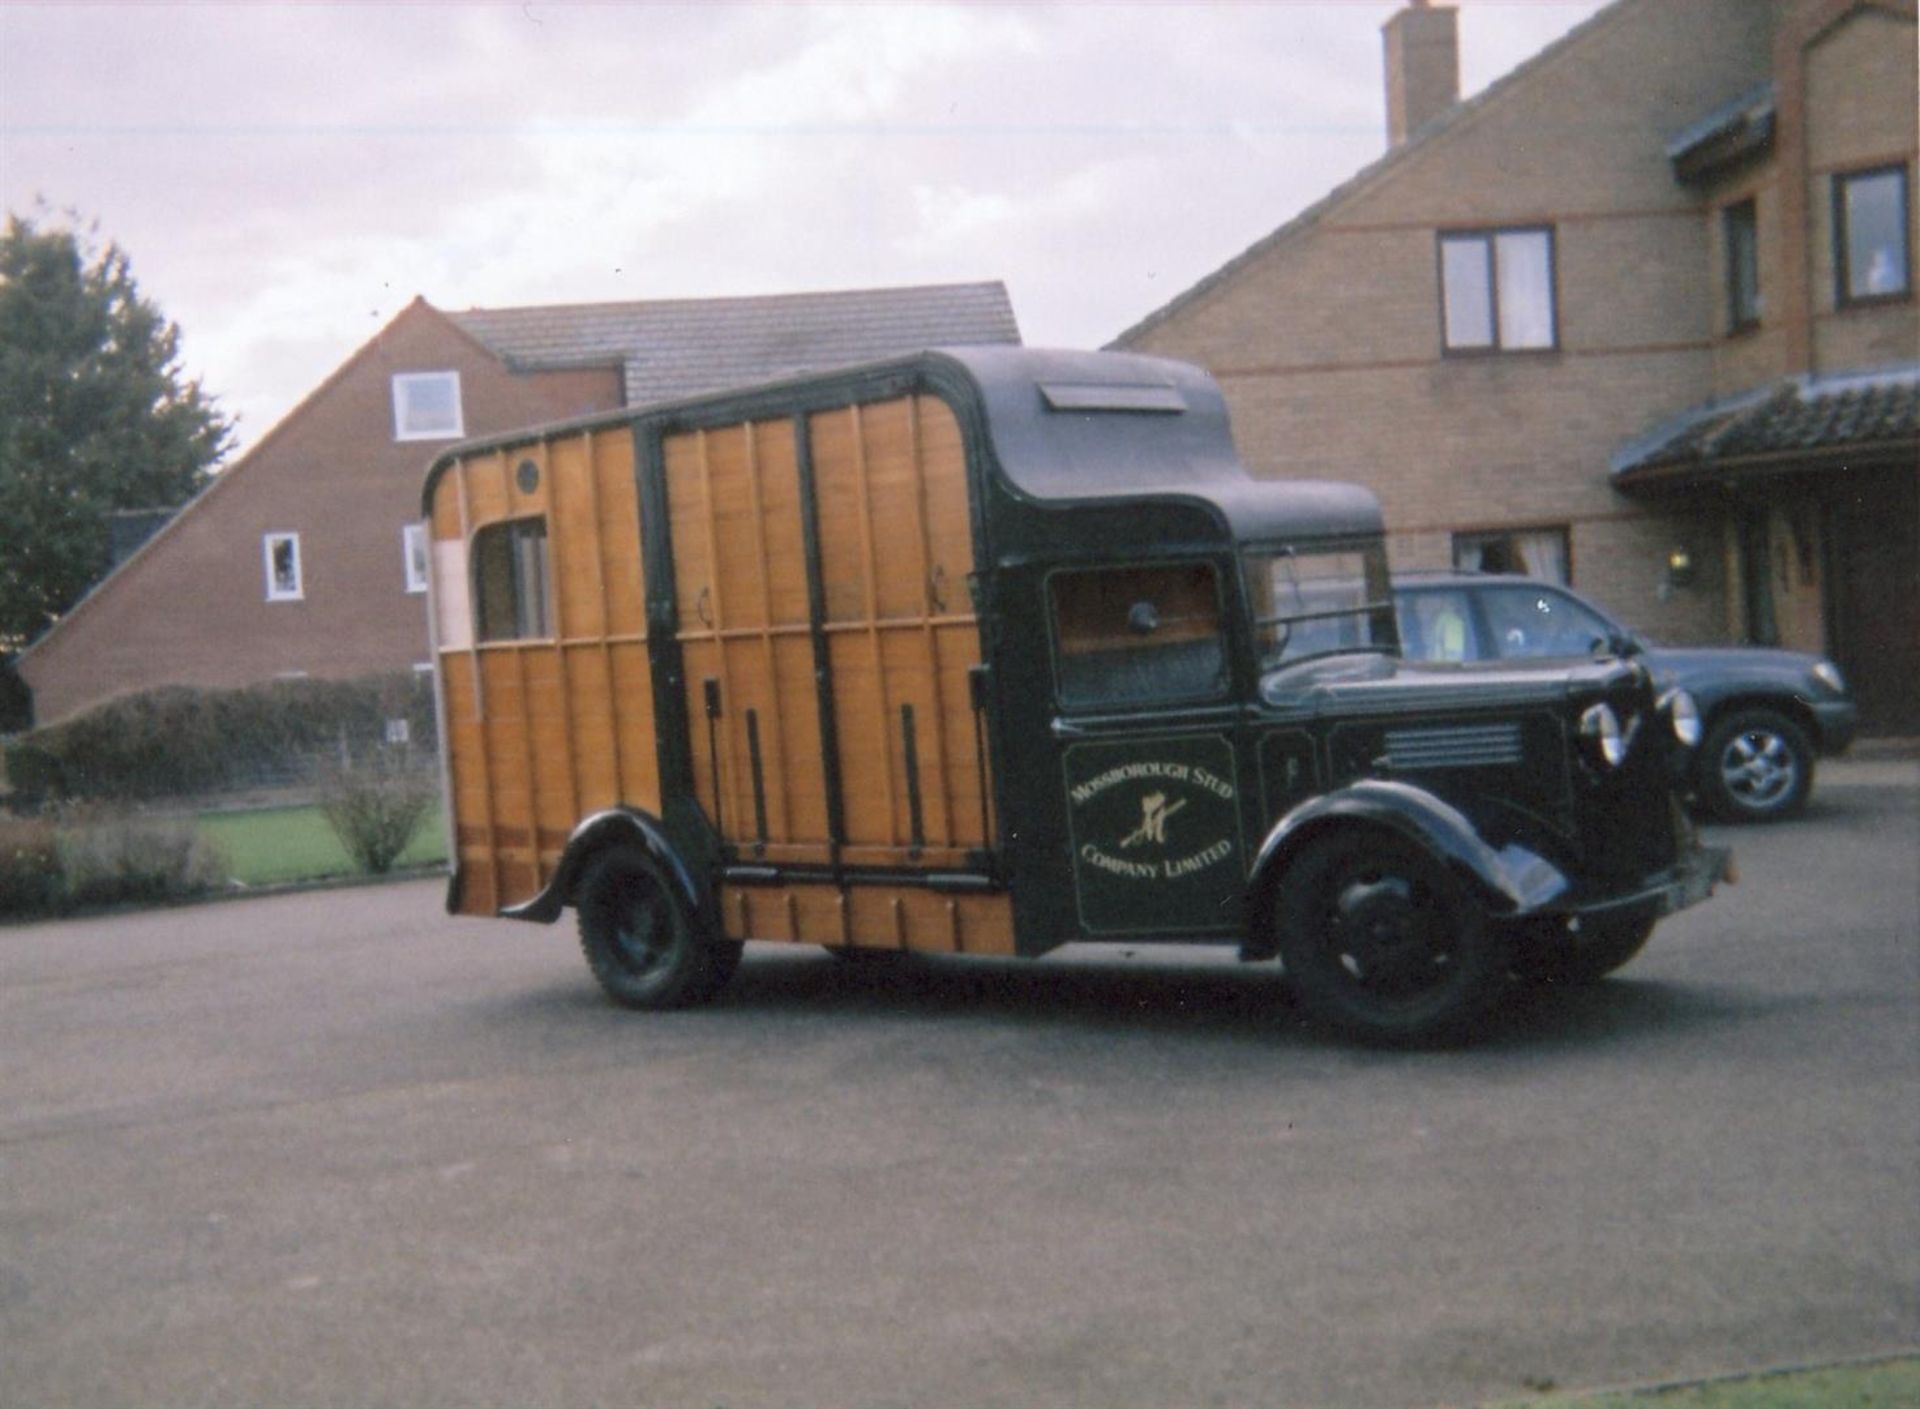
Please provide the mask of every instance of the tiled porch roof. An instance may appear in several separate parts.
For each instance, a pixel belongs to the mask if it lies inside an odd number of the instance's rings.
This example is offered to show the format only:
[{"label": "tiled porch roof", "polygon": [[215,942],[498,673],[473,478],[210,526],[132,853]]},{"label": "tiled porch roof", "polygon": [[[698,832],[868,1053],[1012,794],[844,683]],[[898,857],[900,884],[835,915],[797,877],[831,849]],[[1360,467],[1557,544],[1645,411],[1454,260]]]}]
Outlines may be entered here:
[{"label": "tiled porch roof", "polygon": [[1628,490],[1648,482],[1798,455],[1817,459],[1848,450],[1920,450],[1920,363],[1869,371],[1796,377],[1694,408],[1615,452],[1610,472],[1617,487]]}]

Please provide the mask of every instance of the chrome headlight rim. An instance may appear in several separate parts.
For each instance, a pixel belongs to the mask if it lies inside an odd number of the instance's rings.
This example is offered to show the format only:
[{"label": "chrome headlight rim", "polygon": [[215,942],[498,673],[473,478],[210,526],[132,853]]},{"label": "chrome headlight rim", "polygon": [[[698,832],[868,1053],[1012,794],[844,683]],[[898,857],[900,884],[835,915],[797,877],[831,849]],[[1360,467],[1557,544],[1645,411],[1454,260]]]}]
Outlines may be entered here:
[{"label": "chrome headlight rim", "polygon": [[1602,702],[1589,707],[1581,714],[1579,732],[1609,768],[1617,768],[1624,762],[1627,754],[1627,741],[1618,716],[1609,704]]},{"label": "chrome headlight rim", "polygon": [[1676,687],[1665,694],[1660,701],[1660,706],[1667,716],[1674,736],[1682,745],[1690,749],[1698,746],[1703,738],[1703,721],[1697,702],[1690,692]]},{"label": "chrome headlight rim", "polygon": [[1811,673],[1818,682],[1837,695],[1844,695],[1846,691],[1844,677],[1836,664],[1830,660],[1820,659],[1811,669]]}]

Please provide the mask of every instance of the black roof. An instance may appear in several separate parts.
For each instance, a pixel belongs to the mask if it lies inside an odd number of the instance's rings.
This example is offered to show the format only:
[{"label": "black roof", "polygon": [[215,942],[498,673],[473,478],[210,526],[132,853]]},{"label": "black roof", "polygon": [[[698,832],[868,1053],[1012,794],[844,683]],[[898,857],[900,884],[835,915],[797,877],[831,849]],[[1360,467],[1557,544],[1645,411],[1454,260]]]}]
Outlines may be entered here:
[{"label": "black roof", "polygon": [[1239,539],[1348,537],[1380,533],[1383,521],[1376,496],[1358,485],[1322,481],[1257,479],[1248,472],[1234,448],[1224,398],[1212,376],[1192,364],[1126,353],[980,347],[945,350],[939,355],[962,366],[987,408],[996,459],[1010,485],[1031,499],[1060,504],[1129,498],[1188,497],[1216,506],[1233,536]]}]

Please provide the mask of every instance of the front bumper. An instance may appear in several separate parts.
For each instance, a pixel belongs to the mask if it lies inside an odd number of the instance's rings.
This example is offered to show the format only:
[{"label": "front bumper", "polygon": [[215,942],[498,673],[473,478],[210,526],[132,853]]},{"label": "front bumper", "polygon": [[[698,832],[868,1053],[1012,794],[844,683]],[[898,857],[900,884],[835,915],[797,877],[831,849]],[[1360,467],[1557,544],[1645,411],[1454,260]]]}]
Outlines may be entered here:
[{"label": "front bumper", "polygon": [[1643,886],[1625,894],[1579,901],[1565,907],[1566,915],[1597,918],[1661,918],[1705,901],[1718,883],[1734,884],[1736,877],[1731,847],[1697,846],[1684,855],[1678,864]]},{"label": "front bumper", "polygon": [[1810,703],[1809,707],[1816,725],[1816,747],[1825,756],[1837,756],[1845,752],[1853,742],[1857,728],[1857,704],[1851,699]]}]

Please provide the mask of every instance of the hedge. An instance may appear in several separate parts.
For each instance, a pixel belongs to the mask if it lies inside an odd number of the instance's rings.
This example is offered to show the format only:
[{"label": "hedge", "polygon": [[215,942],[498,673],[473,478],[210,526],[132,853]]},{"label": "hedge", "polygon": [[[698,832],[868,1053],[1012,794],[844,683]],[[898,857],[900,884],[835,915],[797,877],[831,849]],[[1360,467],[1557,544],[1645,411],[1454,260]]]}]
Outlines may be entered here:
[{"label": "hedge", "polygon": [[378,752],[387,742],[388,720],[405,719],[410,749],[430,759],[437,745],[431,680],[421,673],[401,672],[346,680],[292,679],[235,689],[167,687],[115,698],[77,716],[21,736],[5,746],[6,773],[17,809],[63,800],[142,801],[315,781],[323,767]]}]

